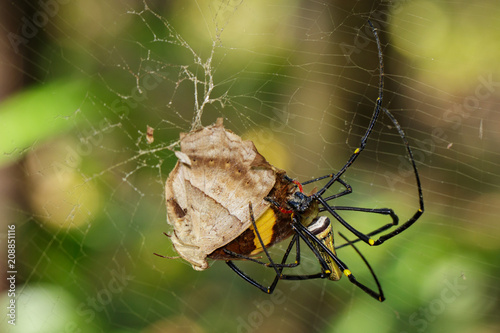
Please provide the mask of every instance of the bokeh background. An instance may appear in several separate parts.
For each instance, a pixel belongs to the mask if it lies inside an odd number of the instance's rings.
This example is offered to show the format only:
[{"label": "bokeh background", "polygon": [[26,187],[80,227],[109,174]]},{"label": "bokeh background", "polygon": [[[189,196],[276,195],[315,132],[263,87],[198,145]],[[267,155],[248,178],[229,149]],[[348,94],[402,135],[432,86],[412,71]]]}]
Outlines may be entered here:
[{"label": "bokeh background", "polygon": [[[500,6],[494,1],[272,1],[124,1],[43,0],[39,2],[16,1],[0,3],[0,131],[1,307],[5,313],[10,300],[7,261],[8,226],[15,226],[16,326],[8,324],[9,317],[2,314],[0,332],[369,332],[499,332],[499,305],[500,121]],[[262,154],[292,177],[304,181],[339,169],[358,145],[371,116],[378,93],[379,70],[376,43],[367,21],[371,20],[379,32],[385,65],[384,105],[397,117],[413,149],[423,184],[426,212],[417,224],[378,248],[358,245],[378,275],[388,300],[378,303],[344,279],[338,282],[322,281],[281,282],[272,297],[262,293],[232,273],[224,263],[217,262],[205,272],[196,272],[184,261],[163,259],[152,254],[175,255],[170,242],[162,233],[168,231],[164,201],[164,183],[176,161],[174,154],[179,134],[224,116],[226,127],[255,143]],[[388,118],[381,116],[362,155],[344,176],[355,192],[334,204],[362,207],[392,207],[404,221],[418,208],[416,184],[401,139]],[[360,280],[374,287],[369,271],[352,249],[344,248],[338,253]],[[387,222],[384,218],[357,213],[342,216],[365,233]],[[273,274],[252,265],[241,265],[246,272],[268,284]],[[300,273],[315,273],[319,268],[311,254],[304,251]],[[154,143],[147,142],[147,126],[154,128]],[[273,249],[273,255],[282,255],[284,245]],[[337,222],[333,227],[347,235]]]}]

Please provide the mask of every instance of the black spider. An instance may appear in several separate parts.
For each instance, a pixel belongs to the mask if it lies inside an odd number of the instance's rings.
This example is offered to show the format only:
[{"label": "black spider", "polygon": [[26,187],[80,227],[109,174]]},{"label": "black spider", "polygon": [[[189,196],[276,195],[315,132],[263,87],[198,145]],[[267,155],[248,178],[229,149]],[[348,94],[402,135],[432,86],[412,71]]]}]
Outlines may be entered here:
[{"label": "black spider", "polygon": [[[372,269],[366,260],[352,243],[362,241],[372,246],[379,245],[410,227],[424,213],[424,205],[420,179],[410,146],[400,125],[391,113],[386,109],[382,107],[382,102],[384,86],[384,69],[381,45],[377,31],[372,23],[368,21],[376,41],[378,52],[380,76],[379,81],[379,93],[371,120],[358,148],[356,148],[346,163],[339,171],[301,183],[295,181],[283,174],[280,182],[286,186],[294,186],[295,190],[284,199],[279,200],[271,195],[267,198],[276,213],[275,225],[279,223],[286,225],[280,232],[291,232],[293,237],[280,263],[275,263],[269,254],[267,248],[274,243],[265,244],[258,229],[258,223],[254,218],[251,204],[249,205],[252,225],[261,247],[270,262],[266,263],[252,258],[253,254],[233,251],[225,247],[220,250],[229,258],[235,259],[246,259],[272,268],[276,271],[276,276],[272,284],[268,287],[261,285],[238,268],[231,259],[225,259],[231,269],[248,282],[267,293],[272,293],[280,279],[295,280],[322,278],[327,278],[331,280],[339,280],[342,274],[348,277],[351,282],[376,299],[381,301],[385,299],[379,282]],[[419,196],[419,207],[412,217],[395,229],[375,239],[371,237],[398,225],[398,217],[391,208],[376,209],[344,206],[335,206],[328,203],[332,200],[348,194],[352,192],[352,187],[340,178],[353,163],[364,149],[381,111],[387,115],[396,128],[405,146],[413,168]],[[358,282],[347,266],[336,255],[335,250],[348,245],[352,246],[361,257],[369,269],[378,287],[378,291],[373,290]],[[342,218],[336,211],[353,211],[389,215],[393,221],[367,234],[359,231]],[[321,266],[321,272],[308,275],[291,275],[283,274],[283,269],[295,267],[300,264],[300,239],[310,248],[317,258]],[[326,211],[357,237],[354,241],[350,241],[340,234],[347,242],[335,248],[333,242],[333,231],[329,218],[317,215]],[[328,182],[314,194],[308,195],[304,194],[301,186],[330,178]],[[326,197],[322,196],[334,183],[340,183],[345,189],[340,193]],[[294,263],[285,263],[295,243],[296,249],[296,259]],[[238,243],[242,240],[237,238],[234,242]]]}]

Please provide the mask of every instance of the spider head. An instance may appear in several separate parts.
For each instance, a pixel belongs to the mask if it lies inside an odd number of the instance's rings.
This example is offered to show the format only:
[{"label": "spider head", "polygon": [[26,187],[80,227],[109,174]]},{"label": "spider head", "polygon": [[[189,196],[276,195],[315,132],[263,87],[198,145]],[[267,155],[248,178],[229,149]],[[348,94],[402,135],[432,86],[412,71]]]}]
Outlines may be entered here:
[{"label": "spider head", "polygon": [[313,199],[310,197],[299,191],[296,191],[293,196],[292,199],[288,200],[289,205],[295,212],[300,213],[304,213],[310,206]]}]

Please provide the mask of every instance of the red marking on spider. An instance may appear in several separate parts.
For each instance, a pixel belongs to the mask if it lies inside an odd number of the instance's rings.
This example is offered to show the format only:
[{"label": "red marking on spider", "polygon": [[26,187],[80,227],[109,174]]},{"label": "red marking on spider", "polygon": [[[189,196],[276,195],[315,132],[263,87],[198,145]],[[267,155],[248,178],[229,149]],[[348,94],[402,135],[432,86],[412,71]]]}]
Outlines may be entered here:
[{"label": "red marking on spider", "polygon": [[293,210],[288,210],[281,207],[278,207],[278,208],[282,213],[287,214],[292,214],[293,212]]},{"label": "red marking on spider", "polygon": [[298,186],[300,192],[303,193],[303,188],[301,183],[295,180],[291,181],[294,183]]}]

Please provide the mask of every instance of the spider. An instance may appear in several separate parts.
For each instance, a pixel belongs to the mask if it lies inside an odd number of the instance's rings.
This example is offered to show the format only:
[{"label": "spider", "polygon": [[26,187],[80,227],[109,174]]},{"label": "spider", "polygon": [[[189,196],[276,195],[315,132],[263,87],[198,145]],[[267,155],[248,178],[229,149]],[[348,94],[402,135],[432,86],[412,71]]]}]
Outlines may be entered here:
[{"label": "spider", "polygon": [[[405,230],[418,220],[424,211],[422,189],[416,165],[410,146],[400,125],[391,113],[382,106],[384,84],[383,57],[378,33],[372,23],[368,21],[377,44],[379,64],[379,93],[370,122],[359,144],[343,167],[339,171],[301,183],[288,177],[285,171],[273,167],[259,154],[252,141],[243,141],[239,136],[223,127],[223,119],[219,118],[214,125],[194,130],[180,135],[181,151],[175,152],[178,162],[168,177],[165,188],[168,222],[173,228],[173,233],[169,235],[176,250],[182,258],[188,261],[196,271],[209,268],[207,259],[224,260],[231,269],[252,285],[267,293],[272,293],[280,280],[295,280],[325,278],[336,281],[343,275],[347,276],[349,281],[379,301],[385,300],[381,286],[372,268],[354,244],[360,240],[372,246],[377,246]],[[353,192],[352,187],[341,178],[362,152],[381,112],[385,113],[393,123],[403,142],[412,165],[418,190],[419,207],[412,217],[392,231],[387,230],[398,225],[399,219],[391,208],[378,209],[332,205],[328,202]],[[338,257],[335,250],[348,245],[353,247],[367,266],[378,287],[376,292],[358,281],[347,267]],[[339,215],[338,211],[352,211],[388,215],[392,221],[366,235],[353,227]],[[271,285],[266,287],[250,277],[235,264],[234,260],[247,260],[273,269],[276,275]],[[302,240],[317,258],[321,268],[319,273],[303,275],[283,274],[283,270],[298,267],[300,263],[300,244]],[[326,211],[357,237],[351,241],[339,233],[346,243],[334,247],[333,230],[329,217],[319,215]],[[268,251],[269,247],[284,240],[293,236],[281,261],[275,263]],[[328,179],[325,185],[312,194],[303,193],[303,185],[310,184]],[[345,189],[339,193],[326,197],[326,191],[337,182]],[[288,258],[294,246],[296,247],[295,262],[287,263]],[[269,262],[259,261],[255,256],[264,252]],[[370,237],[386,232],[375,240]]]},{"label": "spider", "polygon": [[[208,255],[209,258],[225,260],[230,268],[246,281],[269,294],[273,292],[279,280],[296,280],[326,278],[336,281],[344,274],[349,281],[380,302],[385,299],[380,284],[371,267],[353,243],[361,241],[376,247],[407,229],[417,221],[424,212],[424,204],[421,183],[411,148],[401,127],[394,116],[386,109],[382,107],[384,84],[384,66],[381,45],[377,31],[370,20],[368,22],[377,44],[379,64],[379,92],[371,119],[358,147],[339,171],[301,183],[290,178],[283,172],[277,172],[276,184],[265,200],[269,202],[274,214],[256,221],[253,215],[251,202],[249,206],[251,227],[231,242]],[[328,202],[353,192],[351,186],[340,178],[354,162],[365,148],[367,141],[381,112],[388,116],[397,130],[404,144],[414,172],[419,198],[419,207],[412,217],[395,229],[375,239],[371,238],[398,225],[400,219],[390,207],[378,209],[332,205]],[[358,281],[344,263],[337,256],[335,250],[348,245],[352,246],[366,264],[376,283],[378,291],[373,290]],[[371,232],[364,234],[352,226],[339,215],[337,211],[352,211],[388,215],[393,221]],[[276,276],[271,285],[267,287],[257,282],[237,267],[233,261],[244,259],[275,269]],[[321,272],[307,275],[291,275],[283,274],[283,269],[297,267],[300,263],[300,241],[304,242],[312,251],[320,263]],[[333,246],[333,233],[330,221],[326,216],[318,216],[323,212],[328,212],[357,238],[351,241],[339,233],[347,242],[337,247]],[[293,235],[281,262],[274,262],[266,248],[292,235]],[[308,195],[303,192],[302,186],[324,180],[329,179],[324,186],[314,193]],[[345,189],[341,192],[327,197],[325,193],[334,183],[338,183]],[[297,249],[295,262],[287,264],[287,259],[294,245]],[[257,260],[252,256],[263,251],[269,261],[268,263]]]}]

